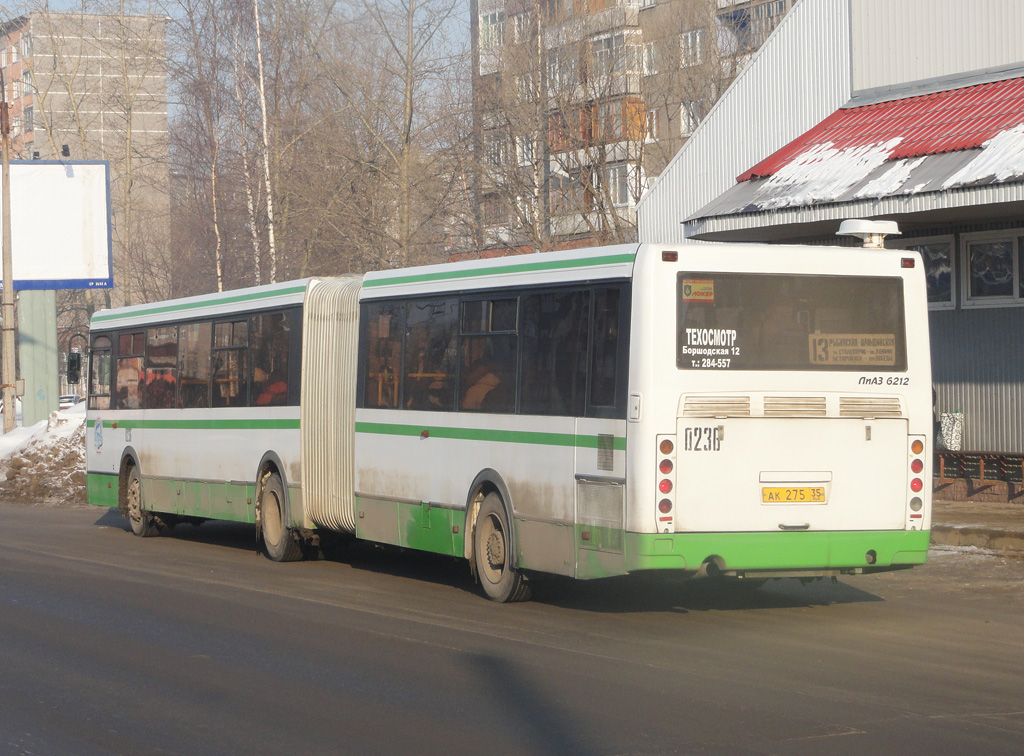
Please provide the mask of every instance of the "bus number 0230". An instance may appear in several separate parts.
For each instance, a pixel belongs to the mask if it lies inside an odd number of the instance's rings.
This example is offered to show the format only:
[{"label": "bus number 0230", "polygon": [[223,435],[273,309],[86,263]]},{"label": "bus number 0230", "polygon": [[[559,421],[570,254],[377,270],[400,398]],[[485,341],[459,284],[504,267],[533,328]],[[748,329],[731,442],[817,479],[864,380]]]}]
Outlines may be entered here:
[{"label": "bus number 0230", "polygon": [[684,431],[684,451],[694,451],[698,452],[709,451],[714,451],[716,452],[721,450],[721,441],[716,427],[687,427]]}]

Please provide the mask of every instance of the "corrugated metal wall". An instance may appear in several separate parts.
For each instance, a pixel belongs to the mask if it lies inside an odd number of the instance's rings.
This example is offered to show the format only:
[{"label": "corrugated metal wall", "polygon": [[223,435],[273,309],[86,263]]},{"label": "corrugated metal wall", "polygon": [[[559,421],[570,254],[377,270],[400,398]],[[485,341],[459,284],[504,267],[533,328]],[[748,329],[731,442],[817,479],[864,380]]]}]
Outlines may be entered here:
[{"label": "corrugated metal wall", "polygon": [[964,411],[963,451],[1024,452],[1024,308],[985,308],[932,311],[930,317],[933,375],[939,411]]},{"label": "corrugated metal wall", "polygon": [[1019,0],[851,0],[851,32],[853,56],[853,90],[873,89],[985,69],[1021,64],[1024,41],[1020,31],[1024,26],[1024,3]]},{"label": "corrugated metal wall", "polygon": [[682,221],[736,183],[734,178],[820,121],[851,98],[849,0],[801,0],[794,7],[671,162],[638,205],[638,231],[640,241],[680,242],[684,237]]}]

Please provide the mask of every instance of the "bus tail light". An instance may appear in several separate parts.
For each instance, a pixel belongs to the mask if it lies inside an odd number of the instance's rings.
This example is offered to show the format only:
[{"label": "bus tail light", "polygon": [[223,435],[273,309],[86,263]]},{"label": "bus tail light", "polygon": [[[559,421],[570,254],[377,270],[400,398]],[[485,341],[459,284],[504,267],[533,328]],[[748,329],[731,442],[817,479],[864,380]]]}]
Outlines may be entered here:
[{"label": "bus tail light", "polygon": [[660,533],[670,533],[674,531],[675,447],[674,436],[658,436],[657,441],[657,452],[656,458],[657,470],[657,492],[660,497],[657,502],[657,526]]},{"label": "bus tail light", "polygon": [[[924,439],[919,437],[911,438],[909,449],[909,487],[911,494],[918,494],[922,493],[926,484],[924,476],[926,468],[925,452],[926,446]],[[923,526],[924,515],[922,511],[924,506],[923,497],[912,495],[908,502],[909,509],[907,522],[908,529],[915,530]]]}]

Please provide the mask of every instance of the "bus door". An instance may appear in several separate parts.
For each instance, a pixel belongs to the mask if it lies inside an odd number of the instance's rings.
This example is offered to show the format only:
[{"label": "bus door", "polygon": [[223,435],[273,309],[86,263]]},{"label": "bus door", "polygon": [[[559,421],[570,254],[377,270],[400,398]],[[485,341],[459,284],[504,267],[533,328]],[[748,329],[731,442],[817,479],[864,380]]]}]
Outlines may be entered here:
[{"label": "bus door", "polygon": [[625,461],[626,420],[625,414],[628,368],[628,288],[620,283],[596,287],[593,292],[586,417],[577,418],[575,434],[576,524],[577,577],[582,578],[619,574],[624,571]]},{"label": "bus door", "polygon": [[621,573],[623,569],[625,494],[625,421],[613,419],[579,418],[576,422],[575,460],[577,577],[594,577]]}]

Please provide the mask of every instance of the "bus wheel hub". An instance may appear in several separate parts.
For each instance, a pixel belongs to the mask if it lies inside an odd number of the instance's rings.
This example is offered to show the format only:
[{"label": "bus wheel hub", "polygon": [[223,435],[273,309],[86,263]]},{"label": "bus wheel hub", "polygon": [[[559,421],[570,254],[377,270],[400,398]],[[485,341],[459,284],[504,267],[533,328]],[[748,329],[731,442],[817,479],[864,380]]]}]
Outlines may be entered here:
[{"label": "bus wheel hub", "polygon": [[488,563],[494,568],[499,568],[504,565],[505,551],[504,540],[499,532],[492,532],[489,536],[486,543],[486,552]]}]

